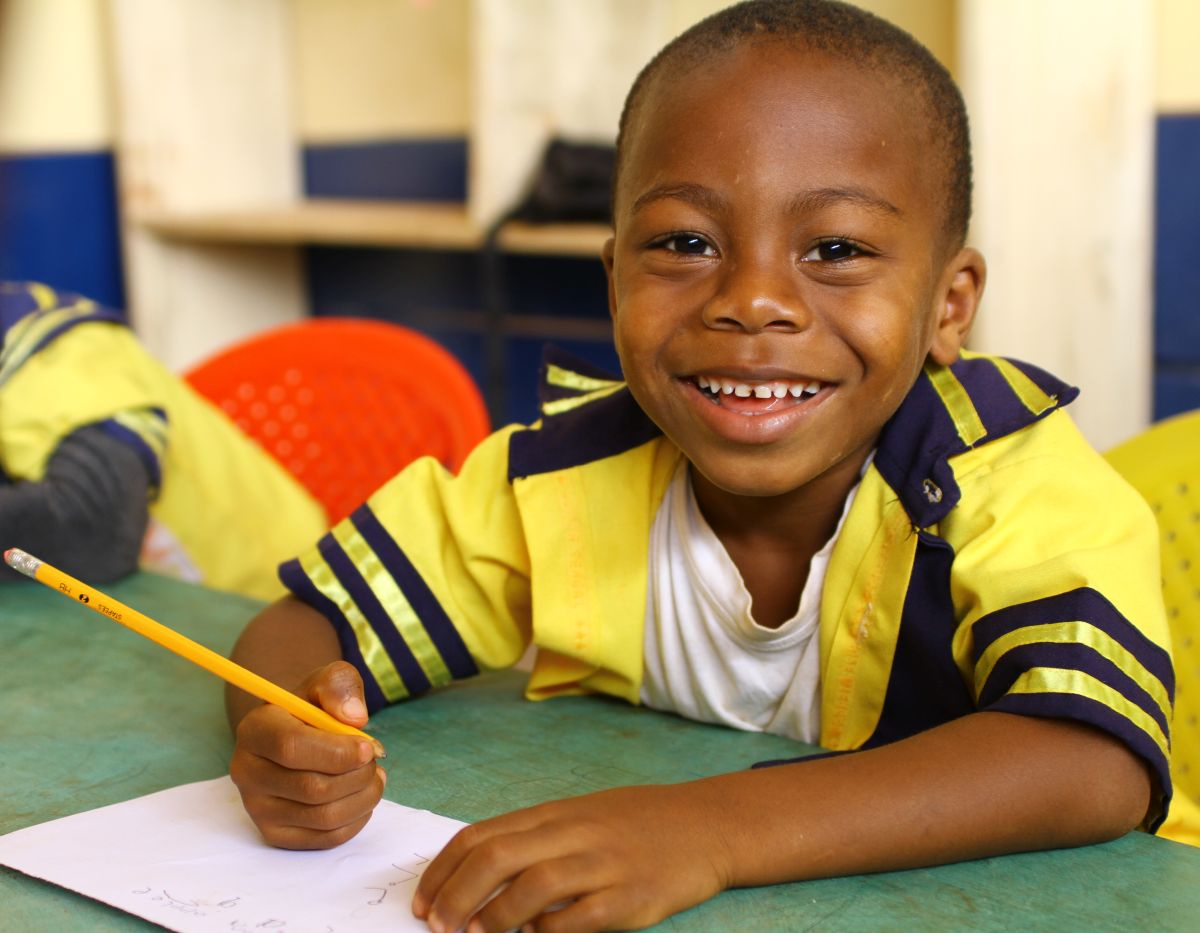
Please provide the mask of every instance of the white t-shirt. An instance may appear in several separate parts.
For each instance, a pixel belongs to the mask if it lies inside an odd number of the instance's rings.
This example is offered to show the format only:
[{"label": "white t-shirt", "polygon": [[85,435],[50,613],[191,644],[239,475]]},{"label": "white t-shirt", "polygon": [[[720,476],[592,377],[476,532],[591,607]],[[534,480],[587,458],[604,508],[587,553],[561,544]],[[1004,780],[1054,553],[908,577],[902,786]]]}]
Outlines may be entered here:
[{"label": "white t-shirt", "polygon": [[751,616],[751,597],[733,560],[702,515],[695,497],[687,461],[681,463],[656,514],[650,537],[647,611],[644,642],[644,670],[640,699],[646,706],[745,730],[775,733],[815,744],[820,737],[819,600],[830,553],[858,487],[851,490],[833,536],[813,558],[796,615],[774,630],[757,624]]}]

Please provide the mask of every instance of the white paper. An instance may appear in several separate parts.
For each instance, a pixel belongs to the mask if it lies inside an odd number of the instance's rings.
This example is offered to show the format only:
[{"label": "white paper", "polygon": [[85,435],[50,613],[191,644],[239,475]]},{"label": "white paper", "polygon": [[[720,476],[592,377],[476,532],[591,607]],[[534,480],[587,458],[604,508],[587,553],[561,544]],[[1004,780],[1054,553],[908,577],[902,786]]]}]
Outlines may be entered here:
[{"label": "white paper", "polygon": [[228,776],[214,780],[190,784],[20,830],[0,837],[0,863],[178,931],[266,931],[300,933],[427,931],[426,925],[412,917],[410,905],[417,880],[424,866],[465,823],[383,800],[360,835],[336,849],[308,852],[285,851],[265,845],[242,808],[239,795]]}]

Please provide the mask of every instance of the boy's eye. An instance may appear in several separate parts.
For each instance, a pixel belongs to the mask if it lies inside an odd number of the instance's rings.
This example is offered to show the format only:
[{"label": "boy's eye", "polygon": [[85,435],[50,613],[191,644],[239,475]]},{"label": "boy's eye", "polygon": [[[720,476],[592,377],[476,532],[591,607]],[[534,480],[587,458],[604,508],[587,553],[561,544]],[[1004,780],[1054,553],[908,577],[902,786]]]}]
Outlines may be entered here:
[{"label": "boy's eye", "polygon": [[850,260],[864,255],[864,251],[852,241],[844,238],[831,238],[820,242],[806,253],[800,260],[804,262],[836,262]]},{"label": "boy's eye", "polygon": [[682,233],[673,234],[658,241],[655,245],[668,251],[686,255],[703,256],[715,255],[715,250],[703,237],[693,234]]}]

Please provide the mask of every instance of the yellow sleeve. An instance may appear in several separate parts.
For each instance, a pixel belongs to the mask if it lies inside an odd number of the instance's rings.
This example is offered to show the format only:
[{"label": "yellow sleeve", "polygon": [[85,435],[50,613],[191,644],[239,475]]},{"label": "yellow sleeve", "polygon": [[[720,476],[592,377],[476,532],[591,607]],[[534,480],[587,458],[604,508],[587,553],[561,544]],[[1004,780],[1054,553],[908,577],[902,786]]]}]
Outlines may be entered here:
[{"label": "yellow sleeve", "polygon": [[146,430],[130,425],[160,460],[166,443],[163,413],[169,401],[159,380],[146,377],[148,356],[130,331],[123,325],[102,321],[79,323],[31,356],[3,385],[3,467],[13,479],[40,480],[49,459],[63,439],[78,428],[121,416],[147,418],[154,426]]},{"label": "yellow sleeve", "polygon": [[963,613],[954,641],[954,655],[980,709],[1084,721],[1119,738],[1151,767],[1165,796],[1170,797],[1169,732],[1174,686],[1169,636],[1161,594],[1157,527],[1147,504],[1083,439],[1065,414],[1058,412],[1038,426],[989,447],[1009,446],[1002,458],[983,447],[973,468],[958,475],[964,502],[940,528],[955,552],[951,581],[953,600]]},{"label": "yellow sleeve", "polygon": [[432,458],[422,458],[404,469],[361,507],[320,539],[316,546],[280,568],[283,581],[297,596],[322,611],[338,631],[344,657],[359,668],[367,688],[368,705],[374,709],[487,668],[510,666],[520,658],[531,637],[529,559],[520,516],[507,474],[510,427],[485,439],[467,459],[458,476],[452,476]]}]

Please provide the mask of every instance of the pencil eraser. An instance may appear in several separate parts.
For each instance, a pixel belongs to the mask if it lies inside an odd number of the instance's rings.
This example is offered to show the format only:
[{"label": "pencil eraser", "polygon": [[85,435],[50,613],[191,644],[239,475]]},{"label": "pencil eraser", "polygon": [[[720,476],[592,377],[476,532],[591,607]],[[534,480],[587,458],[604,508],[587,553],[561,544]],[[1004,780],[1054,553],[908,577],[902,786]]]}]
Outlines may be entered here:
[{"label": "pencil eraser", "polygon": [[17,571],[27,576],[34,577],[42,562],[18,548],[9,548],[4,553],[4,560],[7,565]]}]

